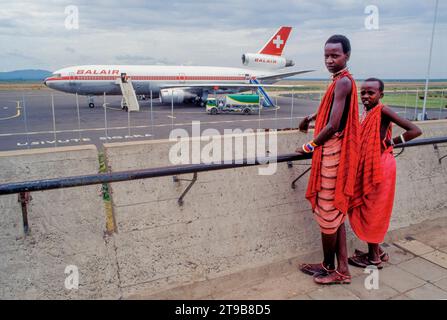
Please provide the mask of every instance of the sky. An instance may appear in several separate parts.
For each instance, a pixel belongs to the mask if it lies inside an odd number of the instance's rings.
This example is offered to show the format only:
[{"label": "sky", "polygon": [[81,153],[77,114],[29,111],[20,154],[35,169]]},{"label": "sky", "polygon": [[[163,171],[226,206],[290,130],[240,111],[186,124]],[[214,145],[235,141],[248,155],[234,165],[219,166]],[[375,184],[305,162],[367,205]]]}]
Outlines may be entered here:
[{"label": "sky", "polygon": [[[324,0],[320,1],[280,0],[251,0],[189,1],[154,0],[146,1],[103,0],[95,1],[79,0],[57,1],[43,0],[23,1],[0,0],[0,72],[21,69],[44,69],[52,71],[69,66],[87,64],[148,64],[171,65],[201,65],[242,67],[241,58],[243,53],[258,51],[281,25],[294,27],[284,51],[284,56],[295,61],[295,70],[312,69],[317,71],[299,77],[306,78],[327,78],[329,74],[325,68],[323,57],[324,42],[333,34],[345,34],[351,41],[352,50],[349,67],[354,76],[361,78],[373,76],[387,79],[426,78],[436,0]],[[439,0],[430,74],[431,79],[447,78],[447,1]],[[78,12],[77,29],[72,9],[72,5]]]}]

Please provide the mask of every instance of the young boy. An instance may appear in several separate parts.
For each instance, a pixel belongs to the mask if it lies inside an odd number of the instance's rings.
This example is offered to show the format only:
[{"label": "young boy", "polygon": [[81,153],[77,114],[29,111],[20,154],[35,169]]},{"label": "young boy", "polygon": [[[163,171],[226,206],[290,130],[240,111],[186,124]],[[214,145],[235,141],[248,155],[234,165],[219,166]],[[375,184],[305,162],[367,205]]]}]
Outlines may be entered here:
[{"label": "young boy", "polygon": [[[300,123],[300,130],[306,132],[311,121],[316,119],[314,139],[295,151],[299,153],[308,153],[313,152],[312,161],[312,167],[307,189],[306,197],[310,202],[321,232],[324,255],[324,262],[316,264],[302,264],[298,267],[302,272],[314,276],[314,281],[320,284],[335,284],[350,283],[351,279],[348,266],[348,258],[346,244],[346,233],[344,223],[348,210],[349,199],[354,193],[354,188],[357,170],[360,138],[360,131],[357,92],[355,81],[347,69],[347,63],[350,57],[351,50],[349,40],[343,35],[334,35],[327,40],[324,48],[325,64],[328,70],[332,75],[333,82],[328,88],[322,100],[317,113],[307,117]],[[335,265],[335,254],[337,258],[337,269]]]},{"label": "young boy", "polygon": [[[364,112],[361,118],[361,143],[359,164],[354,196],[350,207],[352,208],[349,212],[350,223],[353,230],[360,239],[368,243],[368,254],[358,250],[349,260],[349,264],[363,268],[369,265],[375,265],[379,268],[382,268],[381,262],[386,261],[389,257],[380,247],[388,228],[392,211],[394,198],[396,175],[396,163],[393,153],[393,145],[411,140],[422,134],[421,130],[411,122],[400,117],[388,107],[383,105],[380,100],[384,95],[384,83],[378,78],[369,78],[364,81],[361,87],[361,99],[364,106]],[[392,139],[392,122],[406,130],[406,132]]]}]

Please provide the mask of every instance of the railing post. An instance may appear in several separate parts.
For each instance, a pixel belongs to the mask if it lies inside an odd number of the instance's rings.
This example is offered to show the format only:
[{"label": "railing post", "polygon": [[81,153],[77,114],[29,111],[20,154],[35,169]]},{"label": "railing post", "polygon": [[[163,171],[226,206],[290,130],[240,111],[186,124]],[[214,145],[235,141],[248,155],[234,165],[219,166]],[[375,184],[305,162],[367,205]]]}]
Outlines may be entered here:
[{"label": "railing post", "polygon": [[30,192],[20,192],[18,196],[18,202],[21,203],[22,212],[23,226],[25,235],[28,235],[30,230],[29,231],[28,214],[28,204],[32,199]]}]

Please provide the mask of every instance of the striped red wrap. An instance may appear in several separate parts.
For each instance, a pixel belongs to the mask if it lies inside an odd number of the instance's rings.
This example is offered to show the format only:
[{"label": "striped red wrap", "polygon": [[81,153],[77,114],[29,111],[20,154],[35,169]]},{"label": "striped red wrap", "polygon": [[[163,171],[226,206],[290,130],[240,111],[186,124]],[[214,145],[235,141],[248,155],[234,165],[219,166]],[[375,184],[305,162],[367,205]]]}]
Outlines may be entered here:
[{"label": "striped red wrap", "polygon": [[[329,86],[320,104],[315,125],[315,129],[314,138],[318,135],[328,123],[331,108],[334,98],[334,94],[337,81],[345,77],[349,79],[352,85],[349,108],[346,125],[343,134],[339,166],[337,173],[334,204],[335,208],[346,214],[348,210],[349,202],[354,193],[359,157],[360,145],[360,129],[357,91],[355,82],[351,74],[346,70],[334,78],[332,83]],[[306,194],[306,198],[310,201],[313,210],[315,209],[317,200],[317,194],[321,189],[321,174],[322,148],[316,148],[313,154],[312,161],[312,166]]]}]

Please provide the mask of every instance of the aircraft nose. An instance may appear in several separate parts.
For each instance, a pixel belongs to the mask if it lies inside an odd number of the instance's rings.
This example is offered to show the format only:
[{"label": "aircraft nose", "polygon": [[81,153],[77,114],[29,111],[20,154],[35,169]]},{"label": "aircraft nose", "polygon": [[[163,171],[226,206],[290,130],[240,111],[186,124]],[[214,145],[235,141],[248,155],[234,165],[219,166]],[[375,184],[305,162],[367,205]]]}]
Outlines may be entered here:
[{"label": "aircraft nose", "polygon": [[44,79],[43,83],[46,87],[50,88],[54,88],[54,84],[55,84],[53,80],[49,78],[51,78],[52,77],[48,77]]}]

